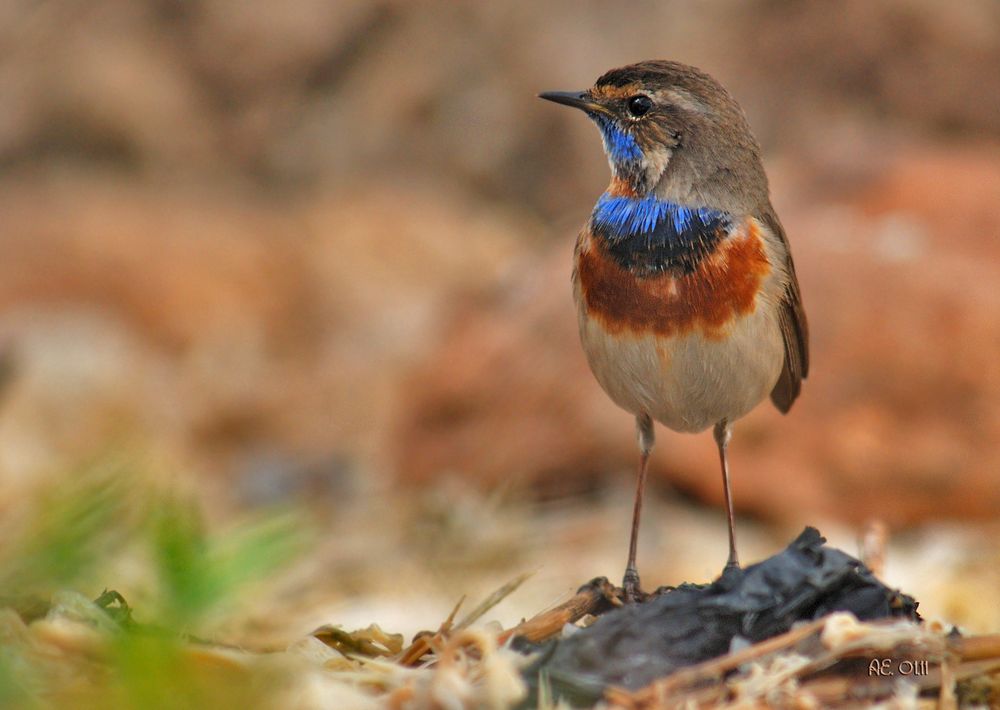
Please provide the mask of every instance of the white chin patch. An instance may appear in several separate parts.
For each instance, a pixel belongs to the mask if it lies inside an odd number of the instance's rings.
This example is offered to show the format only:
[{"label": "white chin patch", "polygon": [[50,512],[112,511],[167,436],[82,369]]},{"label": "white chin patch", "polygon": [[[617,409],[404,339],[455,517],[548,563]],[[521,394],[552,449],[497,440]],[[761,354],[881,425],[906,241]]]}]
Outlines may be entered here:
[{"label": "white chin patch", "polygon": [[668,149],[663,149],[643,158],[643,169],[649,185],[654,187],[658,182],[666,169],[672,155],[672,151]]}]

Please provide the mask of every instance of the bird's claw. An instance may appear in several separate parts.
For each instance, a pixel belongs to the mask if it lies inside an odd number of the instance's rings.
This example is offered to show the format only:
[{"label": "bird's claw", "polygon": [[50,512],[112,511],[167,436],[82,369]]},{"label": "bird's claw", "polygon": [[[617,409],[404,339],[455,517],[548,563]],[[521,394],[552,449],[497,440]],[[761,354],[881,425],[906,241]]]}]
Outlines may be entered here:
[{"label": "bird's claw", "polygon": [[635,568],[630,567],[625,570],[622,586],[622,591],[623,601],[627,604],[639,603],[646,595],[641,591],[639,574]]}]

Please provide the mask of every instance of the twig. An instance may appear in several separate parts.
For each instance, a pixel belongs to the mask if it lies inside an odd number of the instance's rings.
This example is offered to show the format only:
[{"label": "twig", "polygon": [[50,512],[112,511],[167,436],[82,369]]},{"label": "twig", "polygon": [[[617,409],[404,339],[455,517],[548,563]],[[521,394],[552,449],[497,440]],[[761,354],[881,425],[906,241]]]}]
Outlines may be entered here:
[{"label": "twig", "polygon": [[456,625],[454,619],[465,597],[462,597],[447,619],[442,623],[437,632],[421,634],[400,655],[400,664],[407,666],[412,666],[416,664],[429,652],[443,640],[452,629],[463,630],[467,628],[517,589],[530,577],[533,573],[524,573],[505,584],[491,594]]},{"label": "twig", "polygon": [[404,666],[414,666],[431,648],[433,642],[442,638],[451,630],[455,616],[465,600],[464,594],[456,604],[449,615],[439,627],[436,633],[424,632],[420,633],[407,648],[403,650],[400,656],[399,663]]},{"label": "twig", "polygon": [[521,637],[532,643],[538,643],[558,634],[566,624],[573,623],[588,614],[596,615],[618,604],[615,587],[604,577],[599,577],[582,586],[573,597],[565,602],[522,623],[502,633],[499,638],[500,645],[511,638]]},{"label": "twig", "polygon": [[461,629],[467,628],[494,607],[519,588],[526,580],[532,576],[533,572],[528,572],[520,575],[504,585],[495,591],[490,595],[472,611],[457,624],[456,628]]},{"label": "twig", "polygon": [[991,660],[1000,658],[1000,634],[991,634],[978,636],[949,638],[947,643],[949,650],[958,656],[964,661],[983,660],[989,659]]}]

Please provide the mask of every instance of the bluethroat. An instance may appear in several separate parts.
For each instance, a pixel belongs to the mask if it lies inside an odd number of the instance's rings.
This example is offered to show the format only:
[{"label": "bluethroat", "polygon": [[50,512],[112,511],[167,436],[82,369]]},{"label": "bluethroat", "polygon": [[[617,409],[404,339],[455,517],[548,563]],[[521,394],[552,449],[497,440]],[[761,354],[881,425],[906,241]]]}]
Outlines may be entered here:
[{"label": "bluethroat", "polygon": [[728,522],[729,552],[727,567],[739,567],[727,455],[733,424],[768,396],[783,414],[797,398],[808,371],[808,329],[788,242],[772,205],[758,145],[739,105],[715,79],[693,67],[670,61],[647,61],[607,72],[587,91],[542,93],[539,97],[583,110],[599,127],[612,173],[610,186],[598,199],[589,220],[577,239],[572,280],[581,340],[590,368],[604,390],[616,404],[635,416],[640,457],[628,558],[623,584],[624,598],[632,602],[642,594],[636,564],[636,546],[649,456],[654,444],[654,420],[678,432],[700,432],[712,426],[720,458]]}]

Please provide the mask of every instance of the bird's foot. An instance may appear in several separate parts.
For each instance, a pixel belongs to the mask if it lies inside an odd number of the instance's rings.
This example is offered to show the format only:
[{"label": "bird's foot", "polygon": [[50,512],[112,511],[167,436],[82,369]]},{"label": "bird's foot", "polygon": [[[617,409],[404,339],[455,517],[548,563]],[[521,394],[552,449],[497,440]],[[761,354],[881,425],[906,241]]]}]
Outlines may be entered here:
[{"label": "bird's foot", "polygon": [[641,590],[639,576],[637,570],[633,567],[628,567],[625,572],[622,585],[622,593],[623,599],[626,604],[631,604],[640,602],[647,596]]}]

